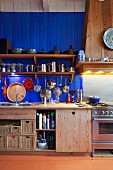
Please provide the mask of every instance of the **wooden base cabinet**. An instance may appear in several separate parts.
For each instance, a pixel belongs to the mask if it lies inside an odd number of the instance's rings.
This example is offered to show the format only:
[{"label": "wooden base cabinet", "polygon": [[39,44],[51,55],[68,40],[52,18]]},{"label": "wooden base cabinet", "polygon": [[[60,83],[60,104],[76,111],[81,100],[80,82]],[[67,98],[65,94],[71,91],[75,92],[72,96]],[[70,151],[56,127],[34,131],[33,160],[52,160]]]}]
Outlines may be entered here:
[{"label": "wooden base cabinet", "polygon": [[89,109],[82,109],[78,110],[72,109],[65,110],[67,109],[60,109],[56,110],[56,152],[92,152],[91,141],[91,110]]}]

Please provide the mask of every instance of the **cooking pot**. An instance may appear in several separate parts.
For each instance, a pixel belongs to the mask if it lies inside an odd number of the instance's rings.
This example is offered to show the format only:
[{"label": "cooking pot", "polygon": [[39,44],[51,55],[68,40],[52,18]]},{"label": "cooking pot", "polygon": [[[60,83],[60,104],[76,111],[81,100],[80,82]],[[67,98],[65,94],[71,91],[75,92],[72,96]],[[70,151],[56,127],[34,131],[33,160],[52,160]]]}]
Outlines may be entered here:
[{"label": "cooking pot", "polygon": [[100,97],[94,96],[89,96],[88,99],[90,103],[99,103],[100,101]]},{"label": "cooking pot", "polygon": [[28,54],[36,54],[38,51],[35,49],[27,49],[24,51]]}]

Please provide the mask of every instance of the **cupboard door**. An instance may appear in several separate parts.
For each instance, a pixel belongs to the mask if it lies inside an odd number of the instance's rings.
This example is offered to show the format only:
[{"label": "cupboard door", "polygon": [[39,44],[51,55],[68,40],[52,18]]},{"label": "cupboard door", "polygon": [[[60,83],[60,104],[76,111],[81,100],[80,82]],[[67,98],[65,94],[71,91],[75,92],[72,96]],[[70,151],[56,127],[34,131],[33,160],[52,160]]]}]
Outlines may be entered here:
[{"label": "cupboard door", "polygon": [[91,152],[91,110],[87,110],[83,109],[79,110],[73,109],[68,110],[60,109],[61,110],[56,110],[56,152]]}]

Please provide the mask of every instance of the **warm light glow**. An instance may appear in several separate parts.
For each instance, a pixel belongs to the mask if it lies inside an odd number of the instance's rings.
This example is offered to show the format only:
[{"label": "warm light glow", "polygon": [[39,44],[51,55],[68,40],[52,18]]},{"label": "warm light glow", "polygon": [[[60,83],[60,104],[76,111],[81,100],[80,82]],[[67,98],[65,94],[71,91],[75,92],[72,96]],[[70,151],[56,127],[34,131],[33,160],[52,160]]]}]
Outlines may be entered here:
[{"label": "warm light glow", "polygon": [[11,75],[15,76],[19,76],[17,74],[13,73],[11,73]]},{"label": "warm light glow", "polygon": [[95,74],[104,74],[104,72],[102,71],[99,71],[95,72]]},{"label": "warm light glow", "polygon": [[92,74],[92,71],[86,71],[81,74]]}]

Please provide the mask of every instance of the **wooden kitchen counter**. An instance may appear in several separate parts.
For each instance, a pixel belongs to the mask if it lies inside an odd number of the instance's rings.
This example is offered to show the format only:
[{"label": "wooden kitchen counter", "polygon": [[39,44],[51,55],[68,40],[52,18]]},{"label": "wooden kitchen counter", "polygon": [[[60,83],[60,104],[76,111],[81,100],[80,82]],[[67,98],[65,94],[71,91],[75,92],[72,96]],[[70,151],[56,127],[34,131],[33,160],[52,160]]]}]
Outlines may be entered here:
[{"label": "wooden kitchen counter", "polygon": [[11,106],[13,105],[9,106],[0,106],[0,109],[25,109],[23,108],[28,109],[28,108],[31,109],[92,109],[92,106],[89,105],[84,103],[82,104],[68,103],[70,104],[62,103],[54,104],[50,104],[48,103],[44,104],[37,102],[33,103],[32,102],[30,106],[24,105],[26,106]]}]

